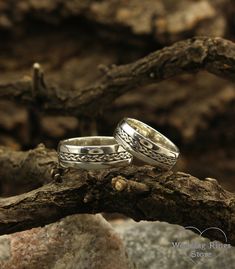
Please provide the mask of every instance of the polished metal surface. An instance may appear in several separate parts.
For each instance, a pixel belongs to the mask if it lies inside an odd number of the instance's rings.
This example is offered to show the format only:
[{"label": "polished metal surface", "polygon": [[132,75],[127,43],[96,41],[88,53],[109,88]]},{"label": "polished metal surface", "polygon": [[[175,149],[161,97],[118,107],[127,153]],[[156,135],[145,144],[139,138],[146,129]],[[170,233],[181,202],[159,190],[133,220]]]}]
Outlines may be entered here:
[{"label": "polished metal surface", "polygon": [[160,168],[164,170],[168,170],[172,168],[175,164],[178,158],[179,154],[179,150],[176,145],[167,138],[162,134],[156,130],[142,122],[135,119],[129,118],[124,118],[118,125],[114,133],[114,136],[118,143],[121,145],[130,153],[136,158],[149,164]]},{"label": "polished metal surface", "polygon": [[113,137],[101,136],[93,136],[89,137],[80,137],[69,139],[64,140],[59,143],[58,148],[58,153],[59,165],[62,167],[72,167],[90,170],[97,169],[116,167],[124,166],[129,165],[132,159],[132,155],[125,150],[121,145],[119,145]]}]

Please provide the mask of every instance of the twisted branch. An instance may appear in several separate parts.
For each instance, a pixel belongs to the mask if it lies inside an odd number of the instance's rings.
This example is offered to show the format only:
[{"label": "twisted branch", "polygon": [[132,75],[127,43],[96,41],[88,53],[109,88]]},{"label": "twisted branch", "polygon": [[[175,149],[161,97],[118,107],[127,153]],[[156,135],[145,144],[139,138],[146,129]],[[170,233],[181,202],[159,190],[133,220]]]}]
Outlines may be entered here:
[{"label": "twisted branch", "polygon": [[117,97],[126,92],[141,85],[158,82],[175,76],[184,73],[192,73],[199,70],[206,70],[209,72],[234,81],[235,79],[235,43],[221,38],[199,37],[178,42],[173,45],[154,52],[143,58],[132,63],[124,65],[101,68],[103,76],[96,82],[87,87],[81,88],[75,88],[63,85],[63,75],[60,81],[53,82],[49,75],[47,80],[43,79],[42,72],[37,64],[34,69],[34,80],[30,77],[24,77],[23,79],[12,82],[1,82],[0,87],[0,98],[12,98],[25,103],[35,103],[44,110],[54,113],[89,116],[91,112],[95,115]]}]

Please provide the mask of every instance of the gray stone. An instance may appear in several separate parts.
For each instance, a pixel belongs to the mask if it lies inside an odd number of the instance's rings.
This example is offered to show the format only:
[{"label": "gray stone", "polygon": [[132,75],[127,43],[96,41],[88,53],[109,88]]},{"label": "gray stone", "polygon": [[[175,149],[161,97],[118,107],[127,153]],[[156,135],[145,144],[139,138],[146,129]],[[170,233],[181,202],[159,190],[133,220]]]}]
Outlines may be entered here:
[{"label": "gray stone", "polygon": [[[209,268],[218,269],[224,268],[229,269],[235,269],[235,247],[225,248],[230,246],[224,244],[223,247],[218,247],[210,248],[210,241],[207,239],[195,233],[180,226],[161,222],[146,222],[144,221],[137,223],[131,220],[120,223],[113,224],[113,225],[123,239],[129,256],[132,261],[138,269],[155,269],[159,268],[164,269],[188,269],[186,268],[195,269],[205,269]],[[173,247],[173,242],[187,243],[187,247]],[[192,256],[192,253],[195,257],[195,254],[206,255],[208,257],[201,257],[197,258]],[[198,249],[192,248],[190,247],[197,245]],[[201,248],[205,246],[205,251]]]}]

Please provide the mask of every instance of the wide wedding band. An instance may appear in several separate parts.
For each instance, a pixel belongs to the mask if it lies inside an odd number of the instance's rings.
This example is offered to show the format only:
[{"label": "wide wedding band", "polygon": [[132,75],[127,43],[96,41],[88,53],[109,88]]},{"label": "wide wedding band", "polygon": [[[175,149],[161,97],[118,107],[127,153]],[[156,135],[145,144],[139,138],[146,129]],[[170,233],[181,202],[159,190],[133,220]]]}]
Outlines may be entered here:
[{"label": "wide wedding band", "polygon": [[151,165],[152,165],[164,170],[168,170],[172,168],[175,164],[179,155],[179,150],[176,145],[167,138],[162,134],[151,127],[142,122],[135,119],[129,118],[124,118],[118,125],[114,133],[114,136],[118,143],[136,158]]},{"label": "wide wedding band", "polygon": [[125,150],[121,145],[119,145],[113,137],[105,136],[91,136],[89,137],[80,137],[68,139],[61,141],[58,146],[58,153],[59,165],[64,168],[68,167],[72,167],[90,170],[91,169],[99,169],[113,167],[117,167],[129,165],[132,160],[132,155]]}]

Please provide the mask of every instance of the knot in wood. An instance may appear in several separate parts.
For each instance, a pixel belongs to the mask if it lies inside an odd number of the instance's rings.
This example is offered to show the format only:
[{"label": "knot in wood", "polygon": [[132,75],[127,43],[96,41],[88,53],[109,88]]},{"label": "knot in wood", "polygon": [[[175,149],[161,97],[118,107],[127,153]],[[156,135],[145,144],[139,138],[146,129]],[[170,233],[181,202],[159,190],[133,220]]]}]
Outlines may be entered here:
[{"label": "knot in wood", "polygon": [[125,178],[121,176],[118,176],[112,179],[112,184],[113,188],[117,191],[124,191],[122,190],[126,189],[127,185],[128,185]]}]

